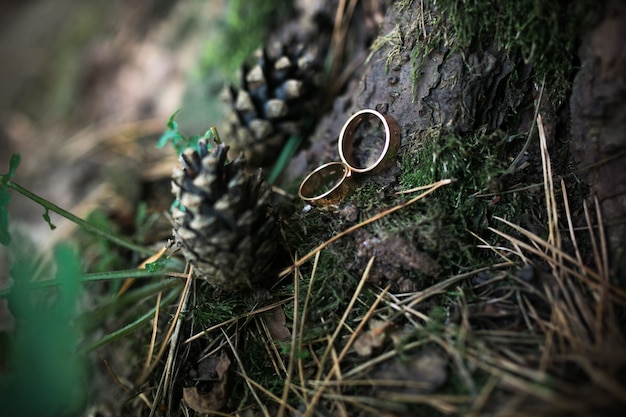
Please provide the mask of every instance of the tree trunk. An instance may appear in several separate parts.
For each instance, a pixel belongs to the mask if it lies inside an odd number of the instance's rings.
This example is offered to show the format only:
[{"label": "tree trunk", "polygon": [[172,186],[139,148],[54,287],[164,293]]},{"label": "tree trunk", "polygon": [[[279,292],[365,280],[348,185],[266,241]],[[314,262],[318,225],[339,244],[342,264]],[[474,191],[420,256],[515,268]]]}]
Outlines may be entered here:
[{"label": "tree trunk", "polygon": [[624,236],[626,236],[626,52],[623,45],[626,38],[626,3],[616,0],[609,3],[599,24],[586,34],[579,52],[581,63],[581,67],[576,76],[570,101],[571,111],[572,134],[571,149],[582,170],[581,175],[589,185],[592,196],[596,196],[600,203],[607,232],[612,263],[612,274],[621,280],[622,285],[626,283],[626,257]]},{"label": "tree trunk", "polygon": [[[515,52],[495,43],[496,33],[482,33],[482,39],[460,48],[450,28],[448,10],[439,10],[428,1],[413,1],[408,5],[397,2],[388,8],[372,53],[361,72],[349,86],[346,93],[335,101],[333,110],[319,123],[310,148],[292,162],[291,175],[297,176],[325,161],[336,159],[336,138],[343,124],[351,114],[365,108],[372,108],[391,115],[402,128],[403,151],[414,151],[430,129],[435,129],[458,135],[468,134],[479,129],[503,133],[512,143],[511,159],[519,152],[535,119],[536,105],[542,117],[555,177],[570,174],[575,165],[590,188],[590,203],[596,195],[600,201],[609,242],[614,276],[623,276],[626,265],[623,247],[626,180],[625,160],[626,134],[626,93],[625,80],[626,54],[622,46],[626,33],[625,3],[615,0],[605,7],[596,26],[576,27],[582,40],[579,69],[570,70],[578,60],[573,50],[569,62],[563,62],[564,84],[574,83],[571,90],[547,84],[553,74],[548,73],[543,90],[535,68],[553,57],[538,56],[537,52]],[[538,136],[534,133],[525,159],[531,166],[528,182],[541,182],[541,159],[538,149]],[[560,39],[543,39],[546,45],[558,43]]]}]

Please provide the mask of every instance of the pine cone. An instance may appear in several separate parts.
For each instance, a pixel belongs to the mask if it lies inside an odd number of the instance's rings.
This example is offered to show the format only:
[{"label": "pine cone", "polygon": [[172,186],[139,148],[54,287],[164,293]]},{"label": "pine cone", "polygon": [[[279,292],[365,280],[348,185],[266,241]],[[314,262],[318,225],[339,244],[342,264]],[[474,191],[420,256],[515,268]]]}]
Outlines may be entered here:
[{"label": "pine cone", "polygon": [[227,87],[224,96],[226,102],[225,133],[226,142],[235,153],[243,152],[250,164],[255,167],[267,166],[277,158],[287,138],[291,135],[303,135],[304,125],[315,112],[320,101],[319,86],[320,71],[319,48],[313,46],[305,47],[301,44],[277,44],[272,48],[263,50],[257,53],[258,64],[251,68],[244,65],[239,89],[233,86]]},{"label": "pine cone", "polygon": [[173,234],[185,257],[194,267],[195,272],[217,287],[227,290],[249,288],[266,277],[278,249],[276,226],[277,217],[269,203],[271,191],[269,185],[263,181],[261,169],[252,176],[244,172],[245,160],[241,155],[229,164],[226,159],[229,148],[220,144],[213,152],[209,152],[207,142],[201,141],[198,151],[187,149],[181,156],[182,169],[175,168],[172,179],[172,190],[182,207],[174,207],[171,212],[175,224]]}]

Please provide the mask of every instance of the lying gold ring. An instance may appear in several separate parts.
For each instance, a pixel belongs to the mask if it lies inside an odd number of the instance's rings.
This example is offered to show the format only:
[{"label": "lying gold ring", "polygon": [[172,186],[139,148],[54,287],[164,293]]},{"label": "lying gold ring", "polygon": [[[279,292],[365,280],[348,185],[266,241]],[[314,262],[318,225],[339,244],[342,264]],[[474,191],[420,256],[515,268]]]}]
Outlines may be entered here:
[{"label": "lying gold ring", "polygon": [[310,173],[302,182],[299,189],[299,197],[312,205],[322,204],[323,205],[336,204],[353,192],[356,187],[353,179],[351,175],[351,169],[343,163],[339,162],[331,162],[320,166]]},{"label": "lying gold ring", "polygon": [[[400,145],[400,131],[396,122],[389,116],[384,115],[377,111],[369,109],[365,109],[356,113],[346,122],[341,131],[338,142],[339,154],[342,162],[348,166],[350,170],[359,173],[372,173],[379,172],[387,168],[395,161]],[[358,167],[359,163],[354,156],[353,149],[356,138],[357,129],[361,124],[365,120],[373,116],[376,117],[382,124],[385,137],[384,145],[380,154],[376,160],[368,166],[364,167]]]}]

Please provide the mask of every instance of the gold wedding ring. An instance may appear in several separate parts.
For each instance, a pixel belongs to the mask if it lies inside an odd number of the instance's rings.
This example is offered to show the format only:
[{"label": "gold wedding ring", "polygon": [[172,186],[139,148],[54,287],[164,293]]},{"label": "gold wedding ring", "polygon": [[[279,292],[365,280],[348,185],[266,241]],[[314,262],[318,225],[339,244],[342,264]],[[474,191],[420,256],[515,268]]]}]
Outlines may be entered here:
[{"label": "gold wedding ring", "polygon": [[[309,174],[301,183],[299,191],[299,197],[313,205],[323,205],[336,204],[353,192],[356,186],[352,173],[377,173],[387,168],[394,162],[400,147],[400,131],[397,124],[392,118],[374,110],[366,109],[355,113],[344,125],[339,136],[338,142],[339,154],[342,162],[330,162],[319,167]],[[368,135],[369,139],[379,139],[375,133],[380,131],[381,124],[384,135],[384,142],[380,154],[375,155],[376,159],[372,162],[363,166],[354,153],[355,148],[364,140],[364,136]],[[373,118],[378,119],[377,127],[372,131],[371,126],[369,133],[366,128],[358,129],[367,120]]]},{"label": "gold wedding ring", "polygon": [[[357,173],[374,173],[379,172],[387,168],[395,161],[400,145],[400,131],[396,123],[392,118],[374,110],[366,109],[356,113],[346,122],[341,131],[338,141],[339,155],[343,163],[349,166],[351,170]],[[362,167],[358,167],[359,163],[354,154],[354,145],[357,140],[356,134],[359,127],[365,120],[372,118],[373,115],[382,124],[384,135],[384,143],[381,151],[377,159],[368,166]]]},{"label": "gold wedding ring", "polygon": [[352,193],[355,188],[355,184],[351,174],[351,170],[344,163],[338,162],[329,162],[317,168],[306,177],[301,184],[299,191],[300,198],[306,201],[310,204],[317,204],[326,205],[339,203],[344,197]]}]

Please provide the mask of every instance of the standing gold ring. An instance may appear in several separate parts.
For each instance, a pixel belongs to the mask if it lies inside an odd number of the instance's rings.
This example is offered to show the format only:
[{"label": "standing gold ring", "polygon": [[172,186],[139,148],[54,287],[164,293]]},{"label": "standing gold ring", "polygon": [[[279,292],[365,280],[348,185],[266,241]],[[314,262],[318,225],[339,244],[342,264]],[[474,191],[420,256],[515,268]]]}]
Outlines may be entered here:
[{"label": "standing gold ring", "polygon": [[[299,197],[313,205],[323,205],[336,204],[353,192],[356,186],[352,173],[372,173],[379,172],[389,167],[394,162],[400,147],[400,131],[397,124],[392,118],[374,110],[366,109],[353,114],[342,128],[338,141],[339,155],[342,162],[332,162],[324,164],[313,171],[302,181],[299,190]],[[359,127],[366,119],[376,118],[379,122],[376,131],[380,130],[381,123],[384,134],[384,142],[381,152],[372,163],[363,167],[354,153],[354,148],[367,132],[360,132],[361,137],[357,136]]]},{"label": "standing gold ring", "polygon": [[[351,170],[357,173],[374,173],[379,172],[387,168],[394,162],[400,147],[400,131],[397,124],[392,118],[381,113],[375,110],[365,109],[354,114],[344,125],[338,139],[339,156],[344,164],[348,165]],[[354,145],[357,139],[357,130],[362,123],[367,119],[371,119],[373,115],[382,125],[384,133],[384,144],[382,149],[376,160],[368,166],[360,167],[358,162],[354,154]]]}]

